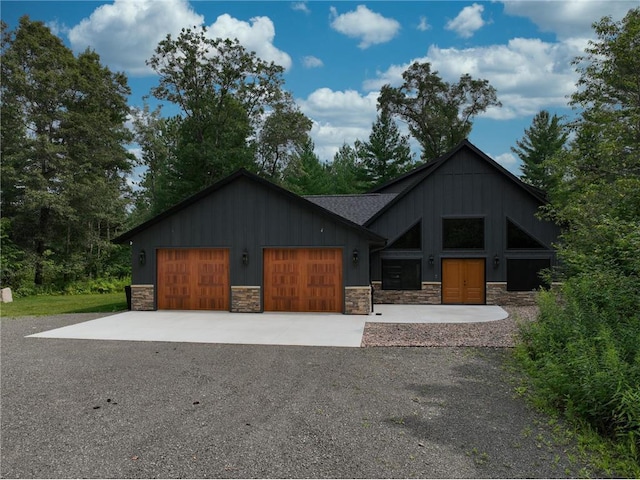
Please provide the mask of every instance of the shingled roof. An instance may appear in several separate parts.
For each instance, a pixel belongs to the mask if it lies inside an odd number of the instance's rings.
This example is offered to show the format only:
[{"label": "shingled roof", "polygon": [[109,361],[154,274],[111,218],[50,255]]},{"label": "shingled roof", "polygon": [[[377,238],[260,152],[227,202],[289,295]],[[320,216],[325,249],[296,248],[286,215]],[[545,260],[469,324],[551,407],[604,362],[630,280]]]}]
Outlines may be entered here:
[{"label": "shingled roof", "polygon": [[397,193],[371,193],[369,194],[328,195],[317,195],[303,196],[307,200],[349,220],[361,226],[396,197]]}]

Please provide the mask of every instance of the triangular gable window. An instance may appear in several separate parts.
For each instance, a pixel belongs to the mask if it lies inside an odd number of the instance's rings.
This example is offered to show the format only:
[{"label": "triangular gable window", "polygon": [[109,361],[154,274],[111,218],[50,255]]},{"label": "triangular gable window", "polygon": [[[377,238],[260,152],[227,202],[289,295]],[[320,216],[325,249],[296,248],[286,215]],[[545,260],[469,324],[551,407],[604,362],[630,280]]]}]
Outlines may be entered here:
[{"label": "triangular gable window", "polygon": [[421,234],[421,221],[417,223],[398,238],[390,245],[387,247],[390,249],[422,249]]},{"label": "triangular gable window", "polygon": [[510,220],[507,218],[507,249],[547,249],[546,247]]}]

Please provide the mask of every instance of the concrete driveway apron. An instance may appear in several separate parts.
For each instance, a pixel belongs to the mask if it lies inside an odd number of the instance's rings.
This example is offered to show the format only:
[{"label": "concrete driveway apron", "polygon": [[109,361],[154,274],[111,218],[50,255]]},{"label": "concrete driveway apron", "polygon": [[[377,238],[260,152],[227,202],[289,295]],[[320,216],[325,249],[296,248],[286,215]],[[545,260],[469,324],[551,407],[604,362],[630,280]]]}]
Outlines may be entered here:
[{"label": "concrete driveway apron", "polygon": [[321,346],[340,347],[360,347],[366,322],[403,323],[457,323],[491,321],[506,318],[507,313],[498,306],[481,306],[375,305],[375,313],[368,315],[273,313],[247,314],[240,313],[191,311],[153,311],[147,312],[129,311],[31,335],[28,337],[106,340],[176,342],[241,344]]}]

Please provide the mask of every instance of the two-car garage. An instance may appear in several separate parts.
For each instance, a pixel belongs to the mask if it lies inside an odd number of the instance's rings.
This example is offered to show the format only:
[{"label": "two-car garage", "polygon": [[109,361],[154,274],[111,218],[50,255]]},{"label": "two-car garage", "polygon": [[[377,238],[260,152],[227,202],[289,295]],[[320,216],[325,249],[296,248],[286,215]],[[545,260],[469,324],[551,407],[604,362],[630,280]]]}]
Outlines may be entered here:
[{"label": "two-car garage", "polygon": [[[343,312],[343,248],[264,248],[263,253],[263,307],[265,311],[320,312]],[[229,249],[219,248],[199,248],[195,249],[157,249],[157,308],[169,310],[230,310],[230,272]]]}]

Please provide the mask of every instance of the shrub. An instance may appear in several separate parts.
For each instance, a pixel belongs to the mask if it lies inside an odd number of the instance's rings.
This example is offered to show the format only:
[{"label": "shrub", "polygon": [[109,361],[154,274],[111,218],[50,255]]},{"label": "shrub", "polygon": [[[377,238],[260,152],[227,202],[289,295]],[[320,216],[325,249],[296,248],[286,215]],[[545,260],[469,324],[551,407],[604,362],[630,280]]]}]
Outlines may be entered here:
[{"label": "shrub", "polygon": [[520,354],[539,393],[550,405],[562,409],[569,415],[586,421],[603,434],[627,443],[629,452],[637,461],[640,450],[640,295],[640,281],[634,277],[623,277],[613,272],[602,271],[595,273],[582,273],[567,280],[559,293],[543,292],[540,297],[540,315],[538,321],[523,327]]}]

